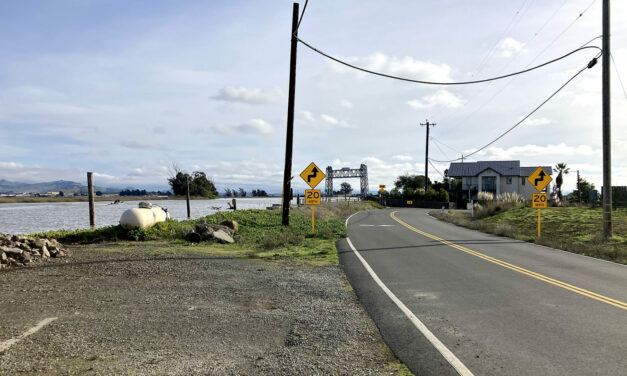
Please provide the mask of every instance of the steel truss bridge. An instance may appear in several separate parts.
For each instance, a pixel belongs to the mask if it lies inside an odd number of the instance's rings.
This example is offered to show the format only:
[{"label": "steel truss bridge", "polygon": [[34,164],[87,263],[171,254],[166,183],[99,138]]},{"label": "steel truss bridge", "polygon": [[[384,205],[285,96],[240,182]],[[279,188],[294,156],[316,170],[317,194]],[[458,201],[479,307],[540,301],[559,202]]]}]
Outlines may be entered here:
[{"label": "steel truss bridge", "polygon": [[360,178],[361,197],[364,198],[367,196],[369,188],[368,183],[368,176],[367,167],[365,164],[361,164],[359,169],[344,168],[336,170],[333,170],[332,166],[328,166],[326,169],[326,196],[333,196],[333,179],[337,178],[341,179],[354,178]]}]

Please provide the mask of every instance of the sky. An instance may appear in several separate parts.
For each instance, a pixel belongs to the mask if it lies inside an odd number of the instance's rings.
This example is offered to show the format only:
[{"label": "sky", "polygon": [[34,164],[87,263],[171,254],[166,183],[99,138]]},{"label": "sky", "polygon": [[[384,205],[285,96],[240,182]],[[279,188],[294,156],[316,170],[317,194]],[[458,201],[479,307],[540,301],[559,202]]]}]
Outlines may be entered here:
[{"label": "sky", "polygon": [[[59,180],[85,181],[85,171],[93,171],[96,186],[166,189],[173,165],[187,171],[201,170],[214,179],[219,189],[238,187],[281,192],[284,163],[292,1],[59,0],[55,1],[7,0],[0,2],[0,179],[28,182]],[[536,71],[489,83],[458,86],[435,86],[399,81],[355,71],[330,60],[299,44],[296,83],[293,171],[296,192],[307,187],[297,175],[313,160],[321,169],[368,166],[370,189],[375,191],[380,183],[388,186],[401,174],[424,174],[426,120],[436,124],[431,130],[430,159],[448,161],[477,150],[514,125],[554,92],[598,53],[587,49]],[[328,54],[370,70],[413,79],[452,82],[492,77],[518,71],[566,54],[601,34],[601,0],[420,1],[348,0],[309,0],[298,37]],[[572,171],[564,179],[563,191],[575,190],[576,170],[599,189],[602,184],[601,93],[601,63],[581,74],[530,118],[494,144],[466,160],[520,160],[522,167],[566,163]],[[627,85],[627,22],[627,1],[612,1],[611,49],[616,65],[612,65],[612,185],[627,185],[627,100],[616,71]],[[440,180],[449,163],[435,161],[428,171],[431,180]],[[358,190],[359,180],[347,181]],[[589,44],[601,46],[600,38]]]}]

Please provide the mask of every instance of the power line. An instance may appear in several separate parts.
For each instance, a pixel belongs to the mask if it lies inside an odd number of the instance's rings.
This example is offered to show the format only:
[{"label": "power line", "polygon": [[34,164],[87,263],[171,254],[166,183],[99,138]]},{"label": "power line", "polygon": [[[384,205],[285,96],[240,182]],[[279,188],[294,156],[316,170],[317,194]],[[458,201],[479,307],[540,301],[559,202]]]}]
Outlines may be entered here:
[{"label": "power line", "polygon": [[299,29],[300,25],[306,10],[308,4],[308,0],[306,0],[301,14],[297,25],[297,30]]},{"label": "power line", "polygon": [[614,59],[613,54],[610,53],[610,56],[614,66],[615,70],[616,73],[621,87],[624,95],[627,100],[627,93],[624,86],[616,63]]},{"label": "power line", "polygon": [[[435,145],[446,158],[450,158],[440,147],[436,141]],[[432,137],[429,138],[433,141],[434,141],[436,140]]]},{"label": "power line", "polygon": [[493,81],[525,73],[535,70],[558,61],[582,50],[589,49],[596,49],[600,50],[600,48],[595,46],[587,46],[579,48],[569,52],[566,54],[557,58],[527,69],[505,75],[480,80],[453,82],[441,82],[418,80],[395,76],[362,68],[334,57],[316,48],[305,42],[296,36],[297,40],[312,50],[327,58],[354,69],[367,73],[393,79],[410,82],[431,85],[461,85],[474,84]]},{"label": "power line", "polygon": [[445,178],[444,174],[441,173],[433,164],[432,162],[431,164],[431,159],[428,160],[430,165],[434,168],[435,171],[439,173],[442,177],[443,178]]},{"label": "power line", "polygon": [[[546,99],[535,108],[518,122],[496,138],[480,148],[462,157],[466,158],[471,156],[483,150],[494,143],[499,140],[521,124],[541,108],[545,104],[556,95],[580,74],[584,71],[593,67],[597,62],[599,55],[589,62],[587,66],[583,68],[570,78],[559,88],[555,91]],[[463,158],[457,158],[457,159],[446,161],[437,161],[440,162],[454,162],[459,160]]]}]

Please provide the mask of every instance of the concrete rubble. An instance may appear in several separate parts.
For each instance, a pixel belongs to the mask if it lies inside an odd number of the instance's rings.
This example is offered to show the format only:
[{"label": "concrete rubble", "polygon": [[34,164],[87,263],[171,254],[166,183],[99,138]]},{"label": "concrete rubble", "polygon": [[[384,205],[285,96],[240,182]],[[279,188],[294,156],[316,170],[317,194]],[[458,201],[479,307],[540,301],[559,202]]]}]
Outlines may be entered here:
[{"label": "concrete rubble", "polygon": [[46,261],[50,258],[64,257],[69,255],[68,250],[60,243],[54,239],[31,238],[19,235],[9,235],[0,233],[0,269],[10,266],[25,266],[34,263]]},{"label": "concrete rubble", "polygon": [[207,223],[203,220],[201,220],[195,224],[195,230],[190,231],[186,236],[186,240],[193,243],[197,243],[201,241],[214,241],[231,244],[235,242],[233,236],[238,232],[239,228],[237,221],[225,221],[220,224],[213,224]]}]

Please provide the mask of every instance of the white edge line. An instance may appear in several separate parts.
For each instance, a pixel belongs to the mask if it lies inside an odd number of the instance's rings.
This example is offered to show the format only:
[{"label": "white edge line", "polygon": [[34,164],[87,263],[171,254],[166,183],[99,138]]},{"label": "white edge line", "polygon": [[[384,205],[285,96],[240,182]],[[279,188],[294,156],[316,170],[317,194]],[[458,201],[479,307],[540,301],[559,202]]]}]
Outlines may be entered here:
[{"label": "white edge line", "polygon": [[[373,279],[386,294],[399,308],[425,337],[440,353],[457,372],[462,376],[473,376],[472,372],[430,331],[413,313],[382,281],[367,262],[356,249],[348,236],[346,239],[350,247]],[[352,216],[352,214],[345,222],[347,227],[348,221]]]},{"label": "white edge line", "polygon": [[29,329],[25,332],[17,337],[12,338],[3,342],[0,342],[0,353],[2,353],[8,349],[13,345],[23,339],[37,332],[45,326],[49,324],[57,319],[57,317],[51,317],[45,319],[41,321],[35,326]]}]

